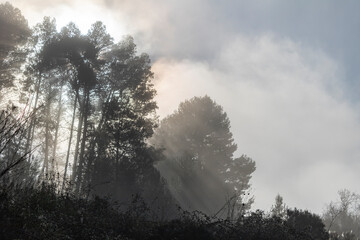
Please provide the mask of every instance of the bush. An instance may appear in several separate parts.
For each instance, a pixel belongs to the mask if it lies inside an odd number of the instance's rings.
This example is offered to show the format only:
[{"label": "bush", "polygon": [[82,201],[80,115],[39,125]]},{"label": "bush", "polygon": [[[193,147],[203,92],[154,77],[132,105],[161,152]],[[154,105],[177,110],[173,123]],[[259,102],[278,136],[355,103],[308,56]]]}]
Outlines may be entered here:
[{"label": "bush", "polygon": [[[223,239],[229,239],[233,240],[240,239],[256,240],[275,239],[303,240],[312,239],[328,239],[313,234],[324,231],[321,225],[313,224],[318,223],[316,215],[297,210],[292,211],[286,220],[273,216],[269,216],[260,211],[254,212],[235,221],[229,221],[208,216],[198,211],[189,212],[179,209],[179,217],[173,220],[161,221],[151,221],[148,216],[148,209],[139,196],[134,196],[132,203],[124,210],[120,210],[120,206],[111,202],[107,199],[96,197],[87,200],[76,197],[70,192],[58,193],[58,186],[54,184],[47,184],[43,183],[37,188],[32,187],[24,188],[0,188],[0,239],[119,239],[136,240],[175,239],[179,240],[186,239],[204,239],[208,240]],[[306,224],[301,226],[303,219]],[[307,221],[309,217],[314,220]]]}]

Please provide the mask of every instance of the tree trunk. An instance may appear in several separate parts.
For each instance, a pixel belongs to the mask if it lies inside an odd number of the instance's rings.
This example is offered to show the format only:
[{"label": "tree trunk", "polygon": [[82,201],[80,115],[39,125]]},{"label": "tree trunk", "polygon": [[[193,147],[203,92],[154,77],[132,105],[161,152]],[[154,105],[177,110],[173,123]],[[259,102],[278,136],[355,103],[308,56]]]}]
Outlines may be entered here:
[{"label": "tree trunk", "polygon": [[88,120],[87,122],[88,117],[89,105],[89,92],[88,90],[85,94],[86,97],[84,99],[84,119],[83,123],[84,125],[83,130],[83,134],[82,138],[81,143],[79,158],[79,165],[77,169],[77,177],[75,193],[76,194],[78,195],[80,191],[80,186],[82,182],[82,174],[84,162],[85,149],[86,137],[88,125]]},{"label": "tree trunk", "polygon": [[81,136],[83,121],[83,113],[84,112],[80,111],[80,115],[77,130],[77,136],[75,148],[75,152],[74,156],[73,167],[71,181],[74,182],[75,182],[77,175],[77,164],[79,152],[79,147]]},{"label": "tree trunk", "polygon": [[[31,151],[34,134],[35,128],[35,116],[33,115],[31,119],[28,133],[26,146],[25,149],[25,153],[26,153]],[[39,93],[41,80],[41,74],[40,72],[39,77],[37,83],[35,87],[36,93],[34,107],[33,109],[36,111],[38,101],[39,97]],[[31,156],[31,154],[30,153],[28,157],[28,158],[30,162]]]},{"label": "tree trunk", "polygon": [[50,89],[51,87],[49,86],[48,92],[48,96],[46,104],[45,115],[45,149],[44,154],[45,156],[44,158],[43,171],[42,171],[46,176],[49,172],[49,154],[50,136],[50,125],[49,123],[51,119],[50,114],[51,97],[50,96],[51,91]]},{"label": "tree trunk", "polygon": [[65,182],[66,180],[67,170],[69,162],[69,158],[71,146],[72,137],[73,135],[73,131],[75,116],[76,112],[77,98],[78,95],[76,94],[74,102],[73,113],[71,125],[69,141],[68,146],[66,158],[65,165],[63,180],[62,187],[62,191],[64,188]]},{"label": "tree trunk", "polygon": [[57,148],[58,136],[59,128],[60,124],[60,120],[62,108],[62,90],[63,86],[61,86],[60,91],[60,93],[58,105],[58,110],[56,118],[55,135],[54,139],[54,143],[52,155],[52,166],[51,171],[54,172],[55,172],[55,162]]},{"label": "tree trunk", "polygon": [[[96,162],[96,158],[95,160],[96,155],[100,155],[99,154],[99,152],[96,154],[95,149],[97,144],[99,140],[98,139],[99,135],[95,134],[93,138],[88,141],[90,142],[88,160],[86,166],[86,172],[84,178],[84,182],[86,181],[90,186],[91,182],[91,173],[93,163],[95,166]],[[104,123],[106,122],[108,117],[107,110],[103,108],[103,112],[101,116],[100,120],[95,130],[96,133],[100,133]],[[110,101],[113,95],[113,91],[111,91],[104,104],[104,107]],[[97,151],[99,151],[100,150],[98,148]]]}]

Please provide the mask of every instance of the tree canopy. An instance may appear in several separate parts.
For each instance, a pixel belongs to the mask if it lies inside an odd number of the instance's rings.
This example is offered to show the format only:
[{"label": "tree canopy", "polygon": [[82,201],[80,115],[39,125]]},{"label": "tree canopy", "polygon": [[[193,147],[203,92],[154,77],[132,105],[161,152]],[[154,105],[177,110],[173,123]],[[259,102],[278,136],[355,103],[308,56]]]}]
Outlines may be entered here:
[{"label": "tree canopy", "polygon": [[[255,170],[255,162],[244,155],[238,158],[234,158],[233,155],[237,148],[230,131],[230,121],[220,105],[216,104],[209,96],[195,97],[180,104],[178,110],[164,119],[160,125],[151,141],[154,146],[160,147],[164,148],[165,159],[158,163],[157,167],[165,177],[172,191],[176,198],[185,208],[194,209],[199,209],[209,214],[215,214],[220,210],[228,211],[227,215],[239,214],[247,207],[251,204],[252,199],[247,197],[248,202],[244,202],[246,199],[244,195],[250,186],[249,182],[251,175]],[[223,205],[227,205],[226,209]]]},{"label": "tree canopy", "polygon": [[[30,34],[30,30],[28,24],[26,20],[21,13],[20,9],[13,7],[9,2],[5,2],[7,3],[0,4],[0,68],[0,89],[4,87],[8,87],[12,86],[13,81],[14,77],[11,73],[15,70],[19,70],[20,63],[24,54],[20,54],[20,52],[13,52],[18,45],[24,44],[27,38]],[[7,57],[12,53],[11,58]]]},{"label": "tree canopy", "polygon": [[[24,43],[27,24],[19,11],[7,3],[1,5],[1,26],[7,25],[1,44],[4,48],[9,46],[8,41],[15,44],[6,50],[11,51],[19,44],[23,44],[25,56],[22,68],[26,70],[19,77],[19,85],[23,85],[18,104],[25,106],[26,112],[36,111],[32,118],[23,124],[21,139],[17,140],[17,154],[29,152],[36,146],[36,150],[27,156],[27,162],[35,162],[39,165],[37,179],[43,181],[62,175],[62,189],[70,186],[78,197],[93,195],[105,196],[110,195],[116,200],[130,200],[132,194],[143,194],[149,198],[157,198],[161,195],[170,201],[171,198],[160,175],[152,164],[158,159],[159,151],[149,146],[146,141],[153,133],[153,129],[157,126],[156,103],[153,99],[156,93],[152,83],[153,76],[149,57],[146,53],[138,54],[133,38],[128,36],[118,43],[114,43],[112,37],[107,33],[105,25],[100,22],[95,22],[86,34],[82,34],[74,23],[70,23],[58,32],[55,19],[46,17],[32,29],[31,35]],[[66,149],[60,144],[62,142],[67,144]],[[154,185],[146,185],[150,181]]]}]

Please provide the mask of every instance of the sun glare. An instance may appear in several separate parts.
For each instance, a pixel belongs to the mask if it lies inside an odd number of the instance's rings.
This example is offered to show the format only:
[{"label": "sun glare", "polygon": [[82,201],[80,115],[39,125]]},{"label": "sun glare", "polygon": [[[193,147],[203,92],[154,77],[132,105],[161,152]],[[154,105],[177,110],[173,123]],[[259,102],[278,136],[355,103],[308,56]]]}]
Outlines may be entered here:
[{"label": "sun glare", "polygon": [[[104,7],[93,4],[83,4],[77,3],[72,6],[66,5],[53,10],[55,11],[53,15],[58,17],[56,17],[58,28],[61,28],[66,25],[70,22],[74,22],[78,26],[82,33],[86,33],[94,22],[98,21],[102,21],[105,25],[109,33],[117,40],[126,33],[125,30],[112,14]],[[116,27],[114,26],[116,22]]]},{"label": "sun glare", "polygon": [[58,31],[59,30],[70,22],[74,22],[76,24],[83,34],[86,34],[92,24],[98,21],[102,21],[115,41],[119,41],[124,35],[129,34],[128,30],[124,26],[119,18],[121,15],[120,11],[116,11],[116,9],[109,9],[104,6],[98,4],[85,1],[74,1],[71,3],[65,3],[58,5],[55,7],[49,4],[40,10],[35,6],[30,5],[24,1],[20,0],[14,0],[14,5],[22,10],[23,13],[29,22],[29,25],[32,26],[42,21],[43,17],[48,16],[53,17],[56,19]]}]

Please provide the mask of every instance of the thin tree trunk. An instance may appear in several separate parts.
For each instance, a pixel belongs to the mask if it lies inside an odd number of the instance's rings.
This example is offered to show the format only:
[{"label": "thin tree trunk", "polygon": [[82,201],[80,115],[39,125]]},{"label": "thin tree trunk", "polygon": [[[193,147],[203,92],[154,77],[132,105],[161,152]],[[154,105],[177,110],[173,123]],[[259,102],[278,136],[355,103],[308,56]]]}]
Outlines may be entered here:
[{"label": "thin tree trunk", "polygon": [[79,158],[79,165],[77,169],[77,177],[75,193],[76,194],[78,195],[80,191],[80,186],[82,182],[82,173],[84,162],[85,149],[86,137],[88,125],[88,120],[87,122],[88,117],[89,103],[89,93],[88,90],[85,94],[84,105],[84,120],[83,134],[82,138],[81,143]]},{"label": "thin tree trunk", "polygon": [[[86,165],[86,172],[84,177],[84,181],[86,181],[90,186],[91,182],[91,171],[93,163],[94,165],[96,164],[96,160],[95,158],[96,154],[95,149],[96,145],[98,142],[98,134],[94,134],[96,135],[90,140],[89,139],[90,144],[89,149],[89,157],[88,161]],[[107,119],[108,113],[107,115],[107,110],[103,108],[103,112],[101,116],[100,120],[97,127],[96,126],[95,132],[99,133],[100,132],[102,128],[104,123]],[[113,91],[111,91],[104,104],[105,105],[109,102],[113,95]],[[98,149],[97,149],[98,151],[100,150]]]},{"label": "thin tree trunk", "polygon": [[55,165],[55,161],[57,148],[58,136],[59,128],[60,124],[60,120],[62,109],[62,90],[63,86],[61,86],[60,91],[60,93],[58,105],[58,110],[56,118],[55,135],[54,139],[54,143],[52,155],[52,172],[55,172],[55,168],[54,170]]},{"label": "thin tree trunk", "polygon": [[[50,133],[50,129],[49,122],[51,118],[50,117],[50,104],[51,102],[50,97],[48,97],[46,105],[45,120],[45,151],[44,155],[45,155],[44,159],[44,163],[43,167],[45,175],[47,175],[49,172],[49,151]],[[50,94],[50,89],[49,92]]]},{"label": "thin tree trunk", "polygon": [[78,95],[76,94],[74,102],[73,114],[72,119],[70,133],[69,141],[68,146],[66,158],[65,165],[63,180],[62,187],[62,191],[64,188],[65,182],[66,180],[67,170],[69,162],[69,158],[71,146],[71,143],[73,134],[73,130],[75,117],[76,111],[77,99]]},{"label": "thin tree trunk", "polygon": [[81,136],[83,120],[83,112],[80,112],[80,115],[77,130],[77,136],[75,148],[75,152],[74,156],[73,167],[71,180],[73,183],[76,179],[77,175],[77,163],[78,159],[79,147]]},{"label": "thin tree trunk", "polygon": [[95,138],[91,140],[94,141],[90,143],[88,159],[86,160],[88,160],[86,164],[86,170],[83,181],[89,184],[90,187],[91,181],[91,172],[93,163],[95,163],[95,146],[96,144],[95,139],[97,138]]},{"label": "thin tree trunk", "polygon": [[[26,147],[25,148],[25,152],[29,152],[32,147],[33,138],[34,136],[35,126],[35,116],[32,116],[30,123],[27,139]],[[34,107],[33,109],[36,111],[38,101],[39,97],[39,93],[41,80],[41,74],[40,72],[39,76],[35,89],[36,89],[36,93]],[[28,157],[28,158],[30,162],[31,155],[30,153]]]}]

